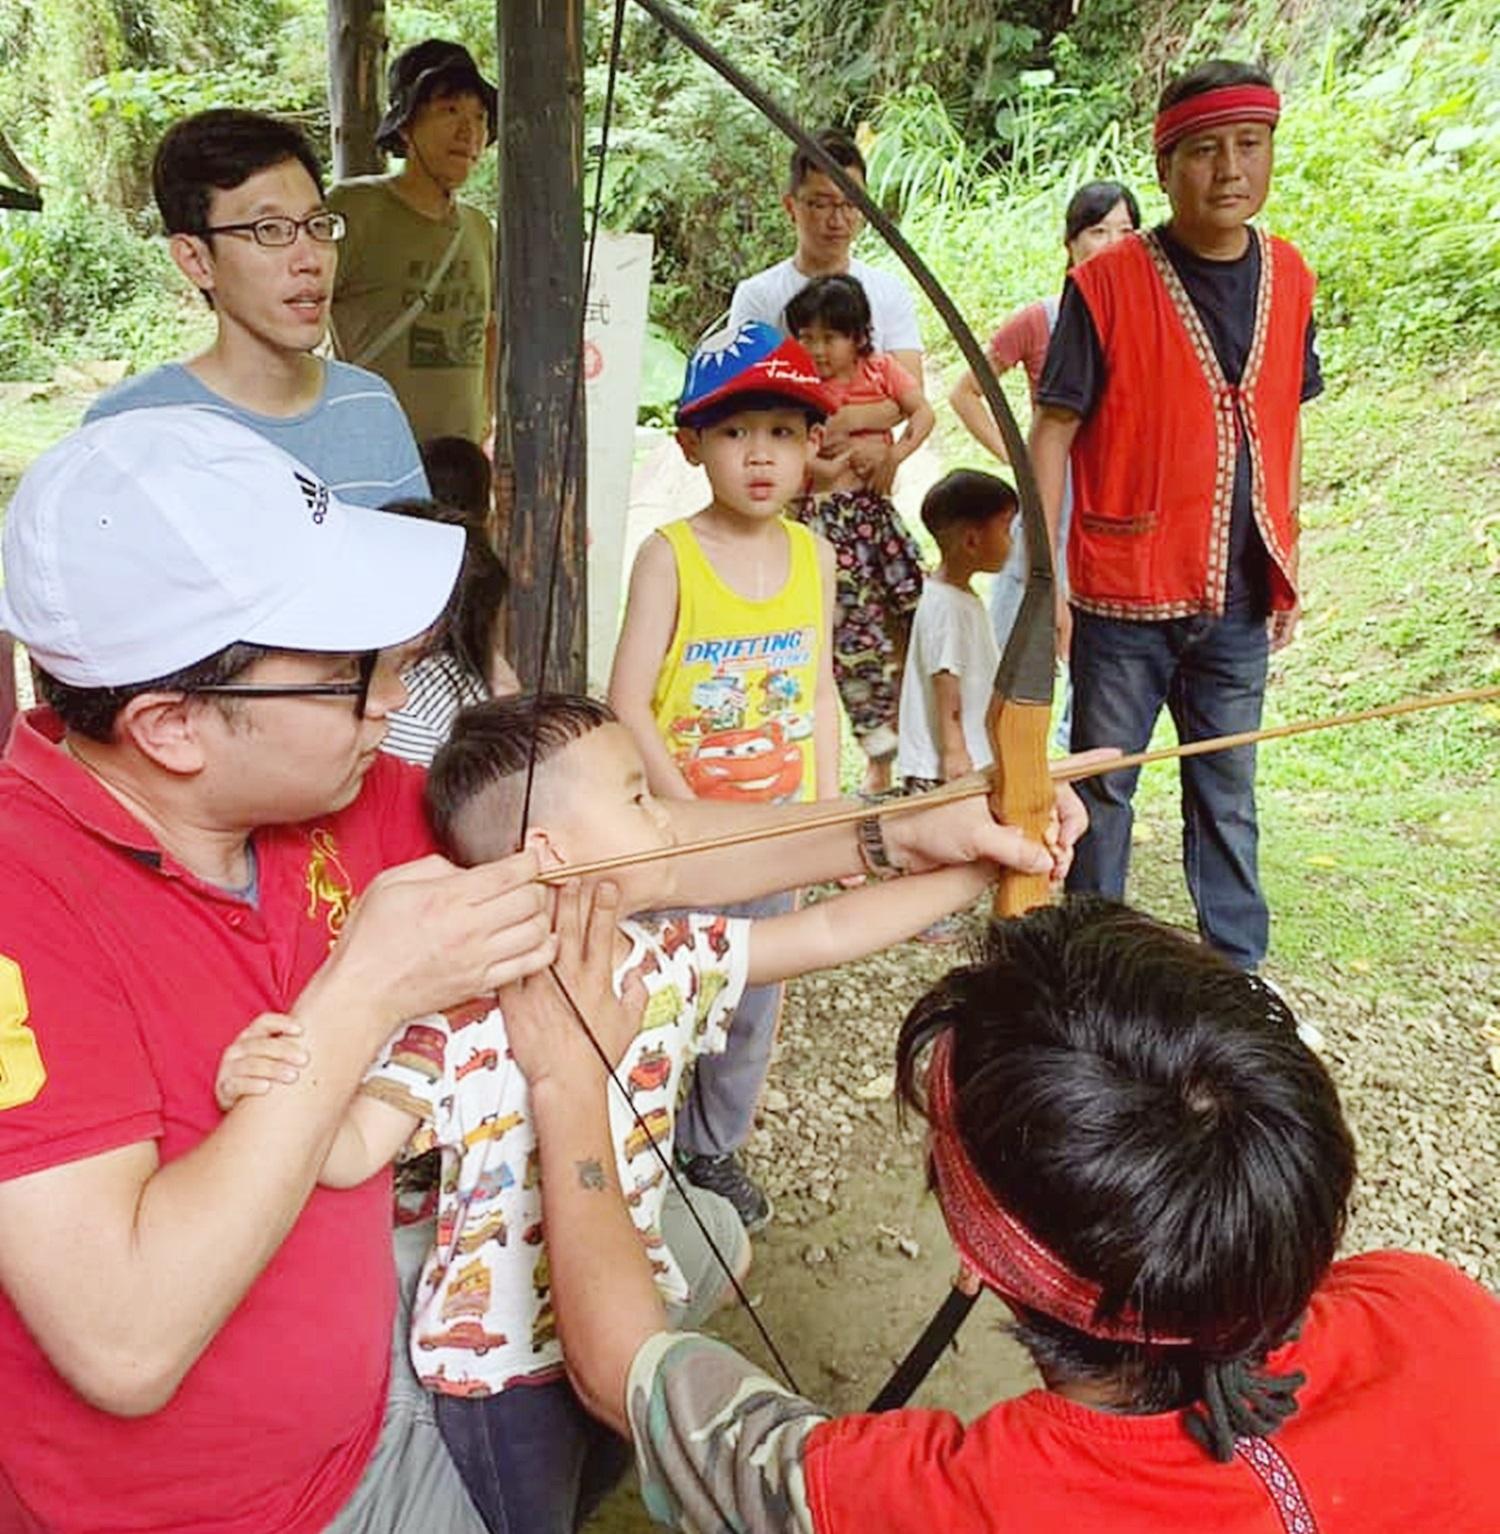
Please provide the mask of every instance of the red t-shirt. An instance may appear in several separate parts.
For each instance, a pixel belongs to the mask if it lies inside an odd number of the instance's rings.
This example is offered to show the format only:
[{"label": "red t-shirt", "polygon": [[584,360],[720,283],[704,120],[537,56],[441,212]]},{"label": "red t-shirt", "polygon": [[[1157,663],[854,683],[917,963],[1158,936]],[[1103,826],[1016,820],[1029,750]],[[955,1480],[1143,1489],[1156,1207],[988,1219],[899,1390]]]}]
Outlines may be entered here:
[{"label": "red t-shirt", "polygon": [[989,358],[997,375],[1002,374],[1018,363],[1024,364],[1033,401],[1041,378],[1050,339],[1051,330],[1045,301],[1036,301],[1021,308],[1008,317],[991,336],[988,345]]},{"label": "red t-shirt", "polygon": [[1140,1416],[1110,1415],[1038,1390],[995,1407],[967,1429],[949,1412],[915,1411],[837,1419],[813,1429],[804,1458],[807,1494],[819,1534],[965,1534],[969,1531],[1048,1534],[1074,1530],[1134,1534],[1210,1531],[1216,1534],[1493,1534],[1500,1529],[1500,1476],[1494,1463],[1500,1410],[1500,1302],[1458,1271],[1432,1257],[1383,1251],[1336,1264],[1313,1300],[1300,1338],[1271,1357],[1273,1369],[1306,1371],[1298,1411],[1269,1440],[1245,1440],[1232,1463],[1214,1462],[1186,1435],[1179,1412]]},{"label": "red t-shirt", "polygon": [[[379,870],[434,850],[421,813],[421,771],[381,755],[352,805],[315,823],[267,828],[255,834],[260,896],[254,908],[189,874],[81,766],[58,748],[56,718],[43,710],[19,720],[0,773],[0,1181],[154,1138],[163,1164],[191,1150],[221,1122],[212,1087],[222,1050],[258,1012],[287,1010],[321,961],[350,901]],[[55,1372],[5,1295],[0,1300],[0,1530],[179,1534],[308,1534],[322,1529],[353,1490],[381,1429],[394,1310],[390,1181],[383,1175],[352,1191],[315,1190],[286,1240],[162,1411],[130,1420],[91,1408]]]}]

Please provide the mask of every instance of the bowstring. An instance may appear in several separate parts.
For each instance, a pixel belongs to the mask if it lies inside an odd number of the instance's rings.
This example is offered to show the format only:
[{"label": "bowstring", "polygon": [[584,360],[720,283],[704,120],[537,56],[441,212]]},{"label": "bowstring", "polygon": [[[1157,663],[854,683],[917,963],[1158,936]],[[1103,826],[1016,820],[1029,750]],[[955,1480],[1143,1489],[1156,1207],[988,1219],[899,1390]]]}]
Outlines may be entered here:
[{"label": "bowstring", "polygon": [[[645,1121],[583,1013],[554,965],[548,969],[562,996],[655,1157],[730,1284],[737,1299],[794,1395],[801,1394],[796,1377],[686,1190],[673,1162]],[[571,465],[583,392],[582,370],[587,308],[602,213],[604,178],[622,45],[626,0],[615,0],[593,201],[586,250],[583,292],[571,393],[562,447],[565,471]],[[545,691],[548,662],[552,644],[564,517],[560,505],[551,543],[538,678],[532,700],[531,727],[517,850],[524,849],[538,761],[541,699]]]},{"label": "bowstring", "polygon": [[[569,405],[562,445],[564,475],[573,464],[578,421],[583,395],[583,363],[586,319],[602,212],[604,179],[622,43],[626,0],[616,0],[614,12],[593,199],[585,257],[584,279]],[[541,697],[545,693],[549,654],[552,648],[558,578],[567,495],[562,495],[551,542],[538,674],[532,701],[530,734],[517,851],[525,846],[538,757]],[[577,494],[578,476],[574,475],[571,488]]]},{"label": "bowstring", "polygon": [[644,1135],[652,1152],[680,1197],[699,1232],[728,1279],[738,1302],[749,1318],[791,1391],[799,1397],[802,1393],[791,1368],[736,1275],[732,1265],[721,1250],[685,1189],[671,1159],[648,1125],[575,999],[554,964],[548,971],[603,1067],[609,1080],[629,1110],[637,1129]]}]

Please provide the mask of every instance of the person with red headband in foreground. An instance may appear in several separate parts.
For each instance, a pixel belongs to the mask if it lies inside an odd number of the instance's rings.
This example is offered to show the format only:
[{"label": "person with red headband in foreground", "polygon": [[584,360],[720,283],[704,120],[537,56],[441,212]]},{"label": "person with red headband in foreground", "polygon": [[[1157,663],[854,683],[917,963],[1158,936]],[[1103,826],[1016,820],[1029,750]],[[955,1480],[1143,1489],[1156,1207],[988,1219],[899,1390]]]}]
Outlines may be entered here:
[{"label": "person with red headband in foreground", "polygon": [[[1500,1400],[1500,1303],[1456,1269],[1423,1254],[1377,1251],[1335,1262],[1356,1164],[1334,1084],[1278,994],[1204,945],[1112,901],[1081,899],[991,927],[980,958],[943,978],[909,1013],[896,1046],[901,1102],[927,1118],[930,1178],[964,1265],[1006,1302],[1045,1387],[996,1405],[970,1425],[936,1409],[831,1417],[725,1345],[694,1333],[667,1333],[647,1261],[615,1179],[604,1075],[590,1044],[552,980],[542,975],[501,992],[514,1056],[528,1077],[542,1156],[542,1189],[553,1295],[569,1373],[589,1409],[634,1438],[645,1501],[655,1519],[680,1528],[816,1534],[1213,1530],[1215,1534],[1493,1534],[1500,1526],[1500,1480],[1491,1461]],[[609,989],[613,900],[602,891],[585,920],[576,891],[559,902],[560,974],[613,1058],[637,1026]]]},{"label": "person with red headband in foreground", "polygon": [[[1065,473],[1071,453],[1074,505],[1066,550],[1069,595],[1058,603],[1059,652],[1068,657],[1074,690],[1072,749],[1107,743],[1131,752],[1146,747],[1164,702],[1183,742],[1254,729],[1260,725],[1269,651],[1287,643],[1297,622],[1301,404],[1322,390],[1312,316],[1314,278],[1294,247],[1248,224],[1268,197],[1280,100],[1263,70],[1218,59],[1193,69],[1165,87],[1155,124],[1156,172],[1172,208],[1167,224],[1126,238],[1069,273],[1037,395],[1030,449],[1056,552]],[[1266,955],[1270,920],[1259,878],[1253,746],[1182,761],[1184,866],[1203,938],[1244,969],[1255,970]],[[1124,896],[1137,771],[1129,769],[1081,785],[1092,821],[1069,878],[1069,891]]]}]

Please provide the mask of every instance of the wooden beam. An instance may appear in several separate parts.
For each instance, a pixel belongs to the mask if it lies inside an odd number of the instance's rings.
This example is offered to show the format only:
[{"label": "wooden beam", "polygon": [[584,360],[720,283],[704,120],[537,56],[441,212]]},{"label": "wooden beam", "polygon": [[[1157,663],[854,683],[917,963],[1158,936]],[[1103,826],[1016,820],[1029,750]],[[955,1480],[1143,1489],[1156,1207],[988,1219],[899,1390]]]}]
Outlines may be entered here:
[{"label": "wooden beam", "polygon": [[[524,686],[582,690],[586,683],[584,420],[580,360],[583,272],[582,118],[583,100],[583,0],[497,0],[499,119],[499,202],[497,228],[497,310],[502,319],[497,382],[496,462],[514,472],[514,505],[504,532],[504,554],[513,581],[506,612],[507,653]],[[549,583],[555,583],[550,634],[546,632]]]},{"label": "wooden beam", "polygon": [[386,51],[385,0],[327,0],[330,133],[334,180],[381,172],[385,158],[375,144],[375,133],[382,113]]}]

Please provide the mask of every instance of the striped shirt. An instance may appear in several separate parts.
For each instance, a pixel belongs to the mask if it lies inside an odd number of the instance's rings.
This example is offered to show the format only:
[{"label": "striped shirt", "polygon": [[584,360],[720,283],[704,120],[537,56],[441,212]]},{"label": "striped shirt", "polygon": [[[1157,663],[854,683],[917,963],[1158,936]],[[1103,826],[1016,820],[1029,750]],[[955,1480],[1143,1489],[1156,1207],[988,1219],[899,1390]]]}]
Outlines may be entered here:
[{"label": "striped shirt", "polygon": [[429,489],[412,430],[390,386],[376,374],[336,360],[325,360],[323,394],[309,410],[295,416],[270,416],[246,410],[208,388],[182,363],[170,363],[119,384],[98,398],[85,415],[85,423],[132,409],[188,405],[218,411],[256,431],[321,477],[337,497],[354,505],[379,508],[391,500],[428,497]]},{"label": "striped shirt", "polygon": [[388,716],[388,732],[382,744],[383,751],[424,767],[429,765],[440,746],[446,742],[456,715],[463,708],[486,700],[491,695],[483,680],[448,651],[434,651],[418,661],[402,675],[408,694],[406,707]]}]

